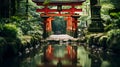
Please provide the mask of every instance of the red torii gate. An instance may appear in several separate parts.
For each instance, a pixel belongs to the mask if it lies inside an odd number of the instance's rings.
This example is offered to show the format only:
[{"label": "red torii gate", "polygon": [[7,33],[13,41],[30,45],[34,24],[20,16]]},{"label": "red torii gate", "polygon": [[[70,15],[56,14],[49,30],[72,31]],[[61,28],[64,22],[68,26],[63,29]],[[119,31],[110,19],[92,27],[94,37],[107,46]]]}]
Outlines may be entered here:
[{"label": "red torii gate", "polygon": [[[79,16],[81,15],[74,13],[77,12],[81,12],[82,10],[83,9],[79,9],[75,8],[75,6],[82,5],[82,3],[86,0],[50,0],[50,3],[48,4],[43,4],[45,0],[31,0],[34,2],[39,6],[44,6],[44,8],[40,9],[36,9],[36,12],[45,12],[40,14],[40,15],[43,19],[44,17],[44,34],[43,32],[44,36],[45,39],[48,35],[46,34],[51,31],[52,31],[51,23],[53,19],[54,21],[54,18],[52,17],[57,16],[65,16],[66,18],[65,19],[67,22],[67,31],[72,32],[73,32],[72,36],[75,37],[77,37],[77,21],[78,23],[77,18],[81,17]],[[69,9],[62,9],[62,5],[67,6],[71,6],[71,8]],[[57,6],[57,9],[51,9],[47,7],[50,6]],[[50,13],[52,12],[59,12],[57,13]],[[63,12],[68,12],[66,13],[61,13]]]},{"label": "red torii gate", "polygon": [[48,32],[52,31],[52,28],[51,25],[52,27],[51,23],[53,19],[54,21],[54,18],[50,17],[48,19],[47,17],[46,24],[46,31],[48,31]]}]

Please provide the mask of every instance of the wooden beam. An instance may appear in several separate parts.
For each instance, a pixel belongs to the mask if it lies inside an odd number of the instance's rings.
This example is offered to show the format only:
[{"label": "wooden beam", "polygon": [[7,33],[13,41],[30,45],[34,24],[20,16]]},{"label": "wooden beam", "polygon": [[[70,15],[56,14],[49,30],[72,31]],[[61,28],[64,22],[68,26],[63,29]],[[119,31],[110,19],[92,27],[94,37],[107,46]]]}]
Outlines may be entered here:
[{"label": "wooden beam", "polygon": [[50,17],[57,16],[72,16],[74,14],[59,14],[50,13],[46,14],[40,14],[41,17],[48,16],[52,16]]},{"label": "wooden beam", "polygon": [[[61,9],[63,10],[59,12],[81,12],[82,10],[83,9],[78,9],[74,8],[76,9]],[[58,12],[58,10],[56,9],[49,9],[48,7],[47,12]],[[47,10],[43,8],[44,9],[36,9],[36,12],[45,12]]]},{"label": "wooden beam", "polygon": [[[79,2],[75,3],[76,2],[72,2],[70,3],[51,3],[46,5],[50,5],[53,6],[58,5],[82,5],[83,2]],[[41,6],[41,5],[44,6],[42,5],[46,6],[42,3],[38,2],[36,2],[36,5]]]}]

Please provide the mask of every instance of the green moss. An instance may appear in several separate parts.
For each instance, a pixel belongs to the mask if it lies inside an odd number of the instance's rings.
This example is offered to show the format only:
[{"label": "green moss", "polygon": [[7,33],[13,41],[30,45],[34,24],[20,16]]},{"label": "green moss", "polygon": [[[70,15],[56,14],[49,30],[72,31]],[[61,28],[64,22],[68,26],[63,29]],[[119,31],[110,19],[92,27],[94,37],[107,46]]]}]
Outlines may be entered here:
[{"label": "green moss", "polygon": [[45,0],[43,4],[45,5],[50,3],[50,0]]},{"label": "green moss", "polygon": [[109,37],[105,36],[101,36],[99,39],[99,45],[104,48],[106,49],[108,47],[107,42],[107,38]]}]

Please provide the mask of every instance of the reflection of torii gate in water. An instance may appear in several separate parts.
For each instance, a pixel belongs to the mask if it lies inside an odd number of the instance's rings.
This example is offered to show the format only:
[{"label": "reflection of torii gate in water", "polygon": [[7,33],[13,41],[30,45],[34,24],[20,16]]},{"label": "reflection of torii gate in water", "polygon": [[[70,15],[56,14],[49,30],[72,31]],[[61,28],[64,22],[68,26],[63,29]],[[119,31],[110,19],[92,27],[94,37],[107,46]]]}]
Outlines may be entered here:
[{"label": "reflection of torii gate in water", "polygon": [[[77,19],[78,17],[79,19],[80,15],[75,13],[76,12],[81,12],[82,10],[83,9],[79,9],[75,8],[75,6],[82,5],[82,3],[86,0],[50,0],[50,3],[45,5],[43,4],[44,0],[33,0],[33,2],[34,2],[39,6],[43,6],[45,7],[41,9],[37,9],[36,12],[45,12],[40,14],[40,15],[44,20],[44,31],[43,36],[44,38],[48,37],[48,33],[52,31],[52,26],[51,28],[52,24],[51,26],[52,19],[53,20],[55,19],[52,17],[57,16],[65,16],[66,18],[65,19],[67,22],[67,29],[66,29],[68,33],[71,33],[72,31],[72,36],[76,38],[77,36],[77,29],[78,31],[77,22],[78,22]],[[71,6],[71,8],[69,9],[62,9],[62,6]],[[47,6],[57,6],[57,9],[51,9]],[[54,12],[59,12],[57,13],[52,13]],[[67,12],[68,13],[63,13],[63,12]]]}]

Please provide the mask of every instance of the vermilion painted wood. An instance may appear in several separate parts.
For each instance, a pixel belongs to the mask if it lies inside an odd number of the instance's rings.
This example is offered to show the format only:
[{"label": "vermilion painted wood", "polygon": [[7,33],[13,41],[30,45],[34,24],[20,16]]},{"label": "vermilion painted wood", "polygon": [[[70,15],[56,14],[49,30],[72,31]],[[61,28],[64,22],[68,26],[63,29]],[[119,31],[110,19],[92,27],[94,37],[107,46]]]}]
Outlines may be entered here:
[{"label": "vermilion painted wood", "polygon": [[[46,16],[50,17],[59,16],[66,16],[67,18],[66,17],[67,25],[67,30],[69,30],[76,31],[77,29],[77,22],[78,22],[76,18],[70,17],[76,14],[74,13],[77,12],[81,12],[82,10],[83,9],[79,9],[75,8],[75,6],[82,5],[83,2],[87,0],[78,0],[80,1],[76,0],[77,1],[73,0],[72,2],[64,2],[66,1],[60,2],[51,2],[48,4],[43,4],[44,0],[31,0],[34,2],[39,6],[44,6],[44,8],[40,9],[36,9],[36,12],[44,12],[40,14],[42,15],[39,16],[43,17]],[[54,19],[52,18],[47,18],[49,19],[45,20],[45,24],[44,22],[46,29],[47,33],[48,32],[52,30],[51,23],[51,21]],[[50,6],[59,6],[57,5],[67,6],[71,6],[71,8],[69,9],[61,9],[61,11],[59,11],[56,9],[51,9],[47,7]],[[62,12],[67,12],[67,14],[62,14]],[[51,13],[53,12],[59,12],[57,13]],[[78,14],[77,16],[79,16]]]},{"label": "vermilion painted wood", "polygon": [[[82,5],[83,2],[76,2],[78,3],[71,2],[73,3],[55,3],[45,4],[48,5],[52,5],[50,6],[59,5],[77,5],[75,6],[80,5]],[[40,6],[42,5],[46,6],[42,3],[36,2],[36,5]]]},{"label": "vermilion painted wood", "polygon": [[[66,5],[73,5],[71,4],[79,5],[86,1],[87,0],[72,0],[68,1],[64,0],[65,1],[55,0],[51,0],[53,1],[49,1],[51,2],[45,5],[59,5],[59,4]],[[43,5],[45,4],[43,4],[45,0],[31,0],[34,2],[38,5]]]},{"label": "vermilion painted wood", "polygon": [[[58,12],[57,9],[54,9],[45,8],[41,9],[36,9],[36,12]],[[61,11],[59,12],[81,12],[83,10],[81,9],[72,8],[70,9],[64,9]]]}]

